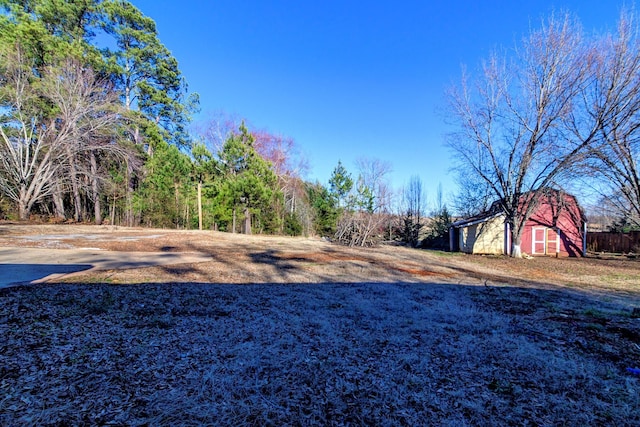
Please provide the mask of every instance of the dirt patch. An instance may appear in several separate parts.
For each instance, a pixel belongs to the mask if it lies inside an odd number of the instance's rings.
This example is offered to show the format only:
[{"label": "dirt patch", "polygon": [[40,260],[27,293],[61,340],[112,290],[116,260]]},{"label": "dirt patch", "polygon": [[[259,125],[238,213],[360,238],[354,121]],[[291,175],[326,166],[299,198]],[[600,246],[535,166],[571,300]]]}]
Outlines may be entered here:
[{"label": "dirt patch", "polygon": [[0,227],[0,246],[13,246],[58,249],[88,248],[100,250],[131,252],[188,252],[204,254],[212,257],[212,262],[167,267],[167,266],[98,272],[92,271],[90,275],[78,275],[68,281],[107,281],[115,283],[174,282],[243,283],[328,282],[397,281],[419,281],[426,277],[447,279],[455,274],[445,266],[435,264],[426,254],[399,247],[395,248],[357,249],[337,246],[320,239],[275,237],[271,236],[245,236],[212,232],[132,229],[126,228],[59,225],[43,225],[33,226],[5,225]]},{"label": "dirt patch", "polygon": [[436,276],[443,277],[453,277],[454,273],[447,273],[442,271],[438,272],[425,269],[421,265],[405,262],[394,263],[368,257],[337,253],[316,253],[308,254],[282,253],[273,257],[276,259],[300,262],[309,262],[328,265],[329,264],[339,262],[347,262],[352,261],[366,264],[370,267],[379,267],[387,271],[394,271],[408,274],[409,276],[426,277],[432,277]]},{"label": "dirt patch", "polygon": [[391,281],[416,282],[437,280],[441,281],[540,288],[560,286],[623,301],[640,306],[640,262],[636,260],[584,258],[551,258],[513,259],[497,256],[474,256],[413,250],[397,246],[362,249],[342,247],[319,239],[278,237],[274,236],[246,236],[206,231],[180,231],[106,226],[5,224],[0,224],[0,246],[36,247],[45,248],[88,248],[94,250],[149,252],[190,252],[211,255],[212,261],[205,263],[97,272],[86,276],[79,275],[73,281],[108,281],[112,283],[178,282],[224,283],[275,283],[298,282],[302,283]]}]

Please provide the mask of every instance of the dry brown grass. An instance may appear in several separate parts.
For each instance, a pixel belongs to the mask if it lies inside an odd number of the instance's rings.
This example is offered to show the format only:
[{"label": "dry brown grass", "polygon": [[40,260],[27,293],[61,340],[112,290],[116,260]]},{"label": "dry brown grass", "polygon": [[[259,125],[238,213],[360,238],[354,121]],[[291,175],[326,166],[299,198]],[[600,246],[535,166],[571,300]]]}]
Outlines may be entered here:
[{"label": "dry brown grass", "polygon": [[[0,425],[457,425],[640,425],[640,379],[625,369],[640,366],[640,336],[638,263],[623,261],[534,259],[530,260],[459,256],[391,248],[359,250],[338,247],[316,240],[233,236],[213,234],[133,230],[141,235],[162,235],[136,241],[124,239],[132,233],[109,229],[102,240],[88,243],[133,250],[136,245],[154,249],[202,251],[216,256],[211,263],[104,272],[71,278],[75,283],[23,286],[0,291]],[[52,241],[23,239],[28,229],[0,228],[0,245]],[[83,238],[59,239],[57,245],[77,245]],[[59,234],[61,229],[39,229],[37,233]]]}]

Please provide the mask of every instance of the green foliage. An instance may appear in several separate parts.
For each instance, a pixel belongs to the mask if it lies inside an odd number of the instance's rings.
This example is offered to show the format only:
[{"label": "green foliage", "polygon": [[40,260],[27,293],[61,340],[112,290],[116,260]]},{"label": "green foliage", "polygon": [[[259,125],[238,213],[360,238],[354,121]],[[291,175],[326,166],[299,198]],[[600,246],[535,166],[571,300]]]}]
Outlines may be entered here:
[{"label": "green foliage", "polygon": [[609,231],[613,233],[627,233],[632,231],[636,231],[640,230],[638,226],[635,221],[631,220],[628,216],[623,215],[618,218],[614,221],[613,221],[609,227]]},{"label": "green foliage", "polygon": [[178,150],[175,146],[165,144],[157,147],[156,154],[146,162],[144,180],[136,194],[135,202],[143,224],[164,227],[185,228],[188,224],[185,214],[188,208],[193,212],[193,207],[188,207],[189,201],[193,199],[191,183],[189,179],[191,165],[189,157]]},{"label": "green foliage", "polygon": [[17,214],[15,210],[10,202],[10,200],[4,197],[0,193],[0,219],[4,220],[11,219],[16,219],[18,218]]},{"label": "green foliage", "polygon": [[319,236],[330,237],[335,236],[337,223],[340,213],[340,209],[338,205],[337,199],[333,193],[329,191],[326,187],[319,183],[307,184],[307,192],[310,204],[314,213],[314,230]]},{"label": "green foliage", "polygon": [[[230,136],[219,153],[212,153],[202,144],[192,144],[186,127],[200,103],[197,94],[189,94],[177,61],[159,39],[155,22],[126,0],[0,0],[0,53],[17,50],[24,60],[14,62],[15,69],[27,76],[25,81],[32,96],[26,106],[29,116],[37,117],[39,128],[53,133],[46,120],[58,118],[60,108],[46,96],[39,96],[48,91],[41,79],[47,70],[71,57],[76,59],[82,67],[92,68],[108,90],[117,92],[123,109],[118,114],[117,129],[98,143],[120,147],[118,153],[112,156],[91,154],[99,163],[92,171],[100,176],[83,178],[93,182],[92,193],[81,187],[82,173],[74,173],[72,186],[64,176],[60,188],[67,192],[54,200],[43,200],[37,208],[48,212],[53,203],[72,204],[76,210],[91,212],[94,203],[97,218],[104,211],[113,221],[164,227],[197,227],[197,187],[202,185],[203,227],[232,231],[234,219],[241,225],[268,233],[301,234],[302,226],[297,214],[287,212],[284,197],[271,164],[256,152],[253,137],[244,125]],[[1,115],[9,113],[10,88],[0,87]],[[79,172],[89,169],[78,163],[81,156],[69,158]],[[68,193],[73,186],[78,187],[79,198]],[[0,64],[0,81],[4,71],[7,60]],[[2,205],[2,216],[10,211]],[[9,127],[7,133],[16,132]]]},{"label": "green foliage", "polygon": [[418,246],[419,242],[420,232],[424,226],[413,217],[405,214],[401,217],[400,237],[403,242],[413,247]]},{"label": "green foliage", "polygon": [[299,219],[295,214],[290,212],[285,216],[284,225],[284,234],[291,236],[297,236],[302,235],[303,227]]},{"label": "green foliage", "polygon": [[275,185],[271,194],[271,198],[267,205],[260,209],[254,209],[251,211],[254,219],[254,227],[259,233],[274,234],[281,234],[285,232],[284,228],[286,219],[288,214],[284,214],[284,194]]},{"label": "green foliage", "polygon": [[96,25],[113,39],[118,49],[112,50],[108,48],[103,50],[107,63],[118,88],[122,91],[124,104],[127,109],[137,110],[141,113],[140,121],[147,121],[146,127],[158,126],[163,139],[181,147],[187,145],[190,141],[187,128],[191,113],[196,112],[198,105],[197,96],[189,96],[176,60],[158,38],[155,22],[130,3],[122,0],[105,0],[100,3],[98,9],[99,19]]},{"label": "green foliage", "polygon": [[434,213],[431,223],[429,234],[423,241],[422,246],[426,248],[442,249],[445,250],[449,247],[449,229],[453,220],[445,204],[442,207]]},{"label": "green foliage", "polygon": [[374,213],[375,205],[375,197],[372,190],[369,186],[365,184],[363,179],[359,178],[358,181],[356,193],[355,197],[353,201],[353,205],[359,210],[372,214]]},{"label": "green foliage", "polygon": [[[231,210],[231,219],[235,210],[236,216],[241,213],[245,216],[245,220],[250,220],[249,215],[254,217],[263,230],[272,232],[280,228],[279,220],[269,213],[269,208],[275,200],[281,200],[282,195],[277,186],[277,178],[269,163],[256,153],[254,146],[254,138],[243,123],[238,133],[234,133],[228,138],[219,154],[220,168],[222,173],[223,181],[220,187],[219,199],[221,203]],[[248,228],[245,232],[252,232]]]},{"label": "green foliage", "polygon": [[[89,197],[82,192],[79,175],[75,173],[64,179],[72,182],[59,188],[74,189],[75,197],[62,196],[57,199],[76,205],[74,210],[93,211],[87,204],[96,204],[96,212],[101,212],[99,201],[108,201],[113,218],[117,210],[127,209],[128,224],[135,223],[134,216],[150,225],[183,224],[189,217],[186,191],[182,190],[192,171],[178,151],[167,148],[168,143],[182,148],[190,143],[187,124],[200,103],[197,94],[188,94],[185,81],[178,67],[178,62],[158,38],[155,22],[126,0],[0,0],[0,53],[17,52],[14,67],[22,64],[29,92],[35,94],[52,92],[42,84],[44,76],[54,67],[73,59],[84,67],[94,70],[106,91],[117,91],[127,111],[119,114],[119,128],[106,143],[120,145],[131,151],[130,143],[144,147],[147,153],[145,173],[139,173],[141,165],[136,158],[130,159],[123,172],[121,165],[113,164],[114,158],[103,157],[98,168],[101,174],[99,187],[102,194]],[[55,132],[47,121],[57,120],[60,112],[49,96],[33,96],[21,105],[22,113],[34,118],[34,125],[42,132]],[[16,89],[2,87],[0,91],[0,107],[3,115],[10,111],[9,94],[3,92]],[[83,166],[76,164],[82,157],[70,158],[74,170],[83,170]],[[132,197],[134,190],[137,214],[132,213]],[[177,213],[176,205],[184,205],[184,212]],[[172,192],[175,203],[165,203]],[[154,159],[154,152],[167,157],[163,159]],[[169,177],[171,168],[175,177],[171,186]],[[51,203],[50,199],[39,202],[43,204]],[[83,199],[85,206],[78,206]],[[163,206],[156,206],[161,199]],[[46,211],[49,207],[39,206]]]},{"label": "green foliage", "polygon": [[201,182],[203,181],[205,177],[214,175],[217,168],[215,160],[212,154],[203,143],[197,143],[192,146],[191,153],[193,160],[193,172],[196,179]]},{"label": "green foliage", "polygon": [[340,160],[333,171],[329,183],[330,192],[336,199],[339,206],[344,206],[346,203],[347,197],[351,191],[354,183],[350,173],[347,170],[342,164]]},{"label": "green foliage", "polygon": [[423,220],[423,215],[426,203],[426,194],[423,189],[421,180],[419,176],[412,176],[408,184],[402,191],[401,196],[400,218],[398,233],[402,241],[412,247],[418,246],[424,225]]},{"label": "green foliage", "polygon": [[94,20],[95,0],[48,0],[26,1],[19,2],[7,0],[0,0],[0,7],[5,13],[0,15],[0,43],[4,46],[19,44],[25,53],[33,62],[36,70],[41,71],[45,66],[58,63],[64,59],[71,58],[81,61],[95,69],[101,69],[102,62],[98,49],[89,43],[89,39],[93,34],[90,28],[90,23]]},{"label": "green foliage", "polygon": [[[213,155],[203,143],[195,143],[191,149],[191,176],[195,186],[202,185],[202,205],[203,227],[204,229],[217,227],[220,219],[224,217],[224,209],[215,200],[216,196],[219,191],[220,183],[220,170],[219,165]],[[197,216],[194,215],[192,222],[193,229],[199,227]]]}]

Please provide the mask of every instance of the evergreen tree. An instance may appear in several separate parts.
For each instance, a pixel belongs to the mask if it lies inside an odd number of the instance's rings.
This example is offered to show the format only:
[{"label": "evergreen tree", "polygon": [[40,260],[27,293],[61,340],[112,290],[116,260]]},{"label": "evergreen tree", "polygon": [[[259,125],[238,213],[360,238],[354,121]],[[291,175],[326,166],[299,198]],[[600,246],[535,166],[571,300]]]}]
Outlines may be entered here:
[{"label": "evergreen tree", "polygon": [[338,206],[343,207],[347,204],[347,198],[353,187],[354,182],[350,174],[340,161],[333,171],[329,182],[329,186],[331,193],[336,199],[338,203]]},{"label": "evergreen tree", "polygon": [[0,43],[5,47],[19,44],[23,52],[32,62],[36,70],[41,70],[48,66],[56,65],[63,59],[71,57],[75,59],[84,61],[95,69],[100,63],[98,50],[91,46],[88,40],[93,34],[89,29],[95,7],[94,0],[25,0],[21,1],[9,0],[0,0],[0,9],[5,12],[0,14]]},{"label": "evergreen tree", "polygon": [[441,206],[433,215],[428,235],[423,241],[422,246],[427,248],[447,250],[449,247],[449,229],[453,220],[445,204]]},{"label": "evergreen tree", "polygon": [[174,146],[165,143],[158,145],[156,155],[147,160],[146,169],[143,182],[135,195],[135,205],[140,216],[140,221],[147,226],[153,226],[177,228],[185,228],[189,225],[188,218],[188,212],[195,210],[189,204],[195,205],[192,195],[194,194],[190,181],[191,162],[187,155],[181,152]]},{"label": "evergreen tree", "polygon": [[234,233],[237,229],[237,219],[239,215],[243,216],[242,232],[249,234],[252,232],[252,216],[254,216],[264,231],[273,232],[279,228],[279,220],[277,215],[270,214],[269,207],[274,198],[282,197],[281,193],[277,187],[277,178],[269,163],[259,156],[253,147],[254,139],[243,123],[238,132],[229,137],[219,154],[224,179],[220,189],[219,199],[232,210],[232,223],[230,229]]},{"label": "evergreen tree", "polygon": [[[196,110],[198,102],[197,95],[188,96],[185,82],[178,67],[177,61],[159,40],[155,22],[126,0],[104,0],[99,7],[100,18],[97,22],[100,28],[114,39],[117,49],[106,48],[103,51],[117,86],[122,92],[125,109],[139,113],[133,116],[139,124],[132,135],[137,144],[143,142],[143,136],[138,133],[156,125],[165,140],[178,146],[188,145],[189,139],[186,127],[190,119],[190,113]],[[146,142],[149,155],[153,153],[153,139]]]},{"label": "evergreen tree", "polygon": [[202,230],[204,226],[203,193],[203,187],[207,181],[213,181],[218,168],[215,160],[210,152],[203,143],[198,143],[193,146],[191,151],[192,159],[192,175],[196,182],[197,194],[198,225],[198,229]]},{"label": "evergreen tree", "polygon": [[404,188],[401,195],[402,197],[400,217],[400,234],[402,241],[413,247],[418,246],[423,226],[423,219],[426,202],[426,195],[422,187],[422,183],[419,176],[413,176],[410,180],[408,186]]},{"label": "evergreen tree", "polygon": [[[148,154],[147,161],[151,162],[153,151],[158,150],[170,157],[157,163],[164,163],[180,157],[166,147],[166,143],[181,147],[190,143],[186,128],[191,113],[197,109],[197,95],[189,96],[176,60],[159,40],[154,21],[144,15],[129,2],[122,0],[0,0],[0,54],[5,55],[9,51],[19,51],[19,63],[30,73],[25,81],[29,87],[39,87],[39,82],[50,70],[75,60],[81,68],[92,69],[105,92],[118,91],[128,112],[118,111],[119,119],[108,138],[75,141],[84,147],[65,145],[65,162],[57,162],[49,184],[53,189],[37,200],[40,207],[53,203],[56,216],[65,216],[67,202],[71,205],[76,220],[84,219],[93,204],[95,221],[99,223],[102,216],[101,201],[111,198],[111,215],[114,219],[116,205],[126,207],[125,223],[131,225],[135,222],[132,208],[133,192],[144,178],[155,179],[160,165],[149,163],[147,173],[139,173],[139,164],[137,155],[124,155],[125,159],[103,154],[104,149],[117,147],[117,151],[132,153],[130,142],[145,147]],[[34,128],[49,133],[58,132],[52,123],[69,125],[69,117],[57,117],[59,110],[49,96],[34,97],[37,113],[31,115]],[[153,200],[164,198],[163,193],[151,194],[152,190],[163,188],[151,182],[135,194],[138,204],[143,193]],[[4,97],[2,101],[2,114],[12,112]],[[97,45],[105,40],[105,36],[112,37],[113,43],[107,42],[108,47]],[[124,206],[120,191],[117,186],[125,187]],[[176,223],[175,214],[170,214],[169,223]],[[39,150],[41,156],[52,150]],[[190,176],[188,169],[182,179]],[[149,207],[150,200],[141,204]],[[178,164],[176,170],[184,170]]]},{"label": "evergreen tree", "polygon": [[314,229],[317,234],[324,237],[333,237],[336,232],[336,227],[340,212],[336,198],[326,187],[319,183],[307,184],[307,189],[309,200],[314,212]]}]

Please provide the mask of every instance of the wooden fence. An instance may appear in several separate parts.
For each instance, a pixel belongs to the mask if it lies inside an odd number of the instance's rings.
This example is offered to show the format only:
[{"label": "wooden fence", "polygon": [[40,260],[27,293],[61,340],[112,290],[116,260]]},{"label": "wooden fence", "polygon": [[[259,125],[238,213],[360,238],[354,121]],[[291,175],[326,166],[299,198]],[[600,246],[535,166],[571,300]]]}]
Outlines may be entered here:
[{"label": "wooden fence", "polygon": [[587,232],[587,250],[591,252],[627,253],[633,252],[636,253],[640,251],[640,230],[627,233],[593,232]]}]

